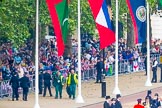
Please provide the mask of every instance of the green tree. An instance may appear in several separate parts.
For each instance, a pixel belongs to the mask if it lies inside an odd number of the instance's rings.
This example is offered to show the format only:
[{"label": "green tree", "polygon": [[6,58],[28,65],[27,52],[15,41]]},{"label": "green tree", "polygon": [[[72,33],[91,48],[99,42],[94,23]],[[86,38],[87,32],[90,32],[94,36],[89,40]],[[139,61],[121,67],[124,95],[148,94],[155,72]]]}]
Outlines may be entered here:
[{"label": "green tree", "polygon": [[23,45],[23,44],[26,40],[26,39],[30,37],[30,35],[29,30],[32,24],[30,21],[31,17],[32,19],[33,17],[34,12],[31,4],[34,2],[31,0],[25,1],[27,0],[20,0],[22,1],[14,0],[7,0],[2,2],[1,1],[0,8],[0,14],[1,12],[0,21],[0,37],[1,39],[5,38],[7,40],[11,41],[15,47],[19,47],[19,46]]}]

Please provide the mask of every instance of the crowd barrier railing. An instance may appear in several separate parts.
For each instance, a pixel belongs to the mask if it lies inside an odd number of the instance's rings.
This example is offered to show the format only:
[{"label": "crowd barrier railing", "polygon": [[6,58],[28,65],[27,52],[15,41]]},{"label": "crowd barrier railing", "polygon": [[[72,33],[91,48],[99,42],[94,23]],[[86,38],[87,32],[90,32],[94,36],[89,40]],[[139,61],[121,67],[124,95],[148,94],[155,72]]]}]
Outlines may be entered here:
[{"label": "crowd barrier railing", "polygon": [[[119,61],[118,66],[118,70],[119,74],[128,74],[134,72],[146,71],[145,70],[145,62],[144,64],[145,57],[143,56],[139,56],[141,57],[137,57],[139,58],[135,60],[123,60]],[[95,67],[85,70],[82,70],[82,72],[81,77],[82,81],[86,81],[90,79],[95,79],[97,74],[97,71]],[[105,76],[113,76],[115,73],[115,63],[111,65],[109,65],[109,69],[107,71],[105,68],[105,73],[104,71]],[[160,62],[160,54],[150,54],[150,60],[153,60],[154,57],[156,57],[157,61]]]},{"label": "crowd barrier railing", "polygon": [[[10,80],[3,80],[1,81],[0,82],[0,99],[4,98],[5,97],[11,98],[12,96],[12,88],[10,84],[9,85]],[[29,77],[30,81],[29,93],[30,92],[34,92],[35,88],[35,80],[33,78]],[[20,87],[19,86],[18,91],[19,95],[22,94],[22,88]]]},{"label": "crowd barrier railing", "polygon": [[12,89],[10,85],[9,84],[9,80],[4,80],[6,81],[0,81],[0,98],[7,97],[11,97],[12,95]]}]

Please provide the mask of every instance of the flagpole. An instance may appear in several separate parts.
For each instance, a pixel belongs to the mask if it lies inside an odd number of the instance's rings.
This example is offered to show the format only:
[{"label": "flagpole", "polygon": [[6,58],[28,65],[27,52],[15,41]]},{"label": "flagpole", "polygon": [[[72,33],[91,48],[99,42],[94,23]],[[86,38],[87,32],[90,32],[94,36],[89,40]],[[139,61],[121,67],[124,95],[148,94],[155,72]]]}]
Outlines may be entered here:
[{"label": "flagpole", "polygon": [[149,34],[150,36],[149,31],[149,26],[150,28],[149,23],[150,25],[149,16],[149,2],[148,4],[147,0],[146,1],[147,3],[147,79],[145,85],[146,86],[152,86],[150,79],[150,37]]},{"label": "flagpole", "polygon": [[118,0],[116,0],[116,29],[115,30],[116,34],[115,32],[116,36],[115,49],[115,87],[113,93],[114,94],[121,94],[121,93],[118,86]]},{"label": "flagpole", "polygon": [[39,45],[38,41],[39,43],[38,38],[38,30],[39,16],[39,0],[36,0],[36,41],[35,56],[35,70],[36,68],[35,73],[35,104],[34,108],[40,108],[38,101],[39,98],[38,93],[38,56],[39,58],[38,54],[39,50],[38,49],[38,43]]},{"label": "flagpole", "polygon": [[84,103],[84,102],[81,92],[81,43],[80,30],[80,0],[78,0],[78,95],[76,99],[76,103]]}]

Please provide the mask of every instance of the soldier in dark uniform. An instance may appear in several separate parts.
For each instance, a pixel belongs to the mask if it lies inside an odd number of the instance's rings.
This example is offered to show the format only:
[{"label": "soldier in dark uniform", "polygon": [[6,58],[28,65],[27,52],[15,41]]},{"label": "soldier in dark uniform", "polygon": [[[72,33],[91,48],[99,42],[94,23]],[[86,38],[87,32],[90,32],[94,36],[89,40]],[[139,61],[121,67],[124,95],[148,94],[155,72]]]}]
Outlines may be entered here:
[{"label": "soldier in dark uniform", "polygon": [[26,101],[27,101],[28,91],[29,93],[30,81],[28,77],[27,78],[27,73],[25,71],[24,75],[20,80],[20,84],[23,89],[23,100]]},{"label": "soldier in dark uniform", "polygon": [[17,73],[15,71],[10,81],[10,85],[12,86],[12,101],[14,101],[15,96],[17,101],[19,96],[18,93],[19,83],[19,79]]},{"label": "soldier in dark uniform", "polygon": [[39,75],[39,94],[42,94],[42,90],[43,78],[43,70],[40,70]]},{"label": "soldier in dark uniform", "polygon": [[52,79],[50,74],[46,71],[43,76],[44,84],[44,90],[43,97],[47,96],[46,95],[46,92],[47,88],[48,88],[50,96],[52,97],[51,88],[51,81]]},{"label": "soldier in dark uniform", "polygon": [[102,73],[103,65],[102,61],[98,58],[97,63],[95,66],[97,70],[97,75],[96,82],[97,84],[99,80],[101,84],[102,80]]}]

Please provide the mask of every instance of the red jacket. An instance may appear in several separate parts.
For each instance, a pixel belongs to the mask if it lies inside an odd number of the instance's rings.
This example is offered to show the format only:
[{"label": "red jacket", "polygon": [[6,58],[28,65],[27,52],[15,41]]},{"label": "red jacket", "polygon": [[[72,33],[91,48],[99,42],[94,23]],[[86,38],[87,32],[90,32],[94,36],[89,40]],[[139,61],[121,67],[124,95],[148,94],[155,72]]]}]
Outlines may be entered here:
[{"label": "red jacket", "polygon": [[135,108],[144,108],[144,106],[139,104],[138,104],[133,107]]}]

